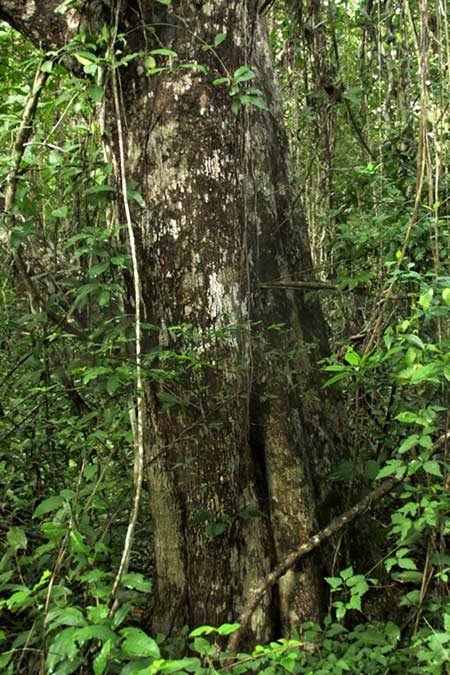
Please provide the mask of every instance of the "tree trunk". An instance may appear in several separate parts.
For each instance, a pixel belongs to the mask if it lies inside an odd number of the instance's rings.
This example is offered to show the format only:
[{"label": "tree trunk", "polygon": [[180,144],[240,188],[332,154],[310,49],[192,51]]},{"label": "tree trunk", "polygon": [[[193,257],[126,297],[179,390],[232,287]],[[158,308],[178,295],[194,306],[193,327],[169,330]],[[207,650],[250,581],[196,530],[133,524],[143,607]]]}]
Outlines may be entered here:
[{"label": "tree trunk", "polygon": [[[146,462],[151,511],[148,539],[153,541],[155,573],[152,629],[171,634],[187,623],[192,626],[232,621],[251,591],[273,566],[326,521],[333,505],[324,479],[339,445],[337,411],[321,390],[321,377],[314,362],[327,348],[325,325],[318,303],[307,303],[300,291],[260,288],[266,282],[310,274],[311,264],[306,227],[288,178],[286,141],[275,89],[270,45],[264,20],[258,16],[256,0],[174,1],[169,8],[159,2],[123,2],[118,33],[126,36],[125,52],[140,54],[120,71],[128,183],[143,197],[143,207],[133,202],[145,318],[149,326],[145,334]],[[266,639],[275,631],[287,631],[301,620],[316,618],[321,611],[323,563],[312,557],[281,578],[278,589],[253,615],[249,641]],[[261,90],[269,111],[243,105],[236,115],[230,107],[247,85]],[[212,83],[248,65],[257,76],[231,98],[228,85]],[[35,40],[36,23],[8,13],[14,2],[0,1],[0,14]],[[116,164],[119,152],[112,98],[108,96],[106,132]],[[149,76],[147,71],[149,51],[160,48],[170,49],[178,56],[154,55],[163,71]],[[216,36],[227,33],[224,41],[212,50]]]}]

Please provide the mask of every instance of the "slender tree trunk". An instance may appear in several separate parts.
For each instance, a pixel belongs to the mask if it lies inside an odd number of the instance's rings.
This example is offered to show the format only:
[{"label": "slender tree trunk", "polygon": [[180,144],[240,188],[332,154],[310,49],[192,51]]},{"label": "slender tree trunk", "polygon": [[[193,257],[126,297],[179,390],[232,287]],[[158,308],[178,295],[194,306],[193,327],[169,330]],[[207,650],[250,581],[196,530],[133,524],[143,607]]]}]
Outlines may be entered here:
[{"label": "slender tree trunk", "polygon": [[[145,318],[148,327],[145,334],[146,462],[151,512],[148,542],[153,541],[155,573],[152,629],[170,634],[185,625],[216,624],[235,618],[243,602],[272,567],[327,520],[333,505],[324,478],[339,447],[337,412],[320,389],[321,379],[314,360],[326,350],[326,329],[318,303],[307,303],[299,291],[262,289],[260,283],[310,274],[311,264],[306,226],[288,178],[286,141],[274,83],[272,56],[264,20],[258,16],[256,0],[174,1],[171,6],[137,0],[122,3],[118,33],[125,35],[122,51],[141,54],[120,71],[128,183],[142,196],[143,204],[134,208]],[[275,630],[288,630],[301,620],[318,616],[322,603],[322,562],[313,556],[281,578],[278,589],[253,614],[249,641],[266,639]],[[228,86],[212,83],[248,64],[257,76],[249,85],[262,90],[269,112],[251,106],[234,114]],[[113,104],[107,99],[107,133],[115,162],[119,155]],[[178,56],[154,55],[163,72],[148,75],[148,52],[157,48],[171,49]],[[0,15],[10,19],[8,7],[15,3],[0,1]],[[227,36],[215,49],[209,48],[220,33]],[[17,17],[12,22],[34,38]]]}]

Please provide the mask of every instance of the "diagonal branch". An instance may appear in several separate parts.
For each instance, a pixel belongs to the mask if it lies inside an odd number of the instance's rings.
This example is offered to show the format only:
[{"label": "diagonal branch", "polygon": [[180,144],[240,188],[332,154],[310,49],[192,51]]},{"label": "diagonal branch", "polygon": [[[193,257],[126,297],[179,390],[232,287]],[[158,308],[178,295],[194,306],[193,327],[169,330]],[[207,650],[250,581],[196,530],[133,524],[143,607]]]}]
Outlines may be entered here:
[{"label": "diagonal branch", "polygon": [[338,290],[337,284],[329,283],[324,283],[316,281],[308,281],[286,280],[266,282],[260,284],[260,288],[273,288],[299,290]]},{"label": "diagonal branch", "polygon": [[[40,96],[48,78],[48,73],[42,72],[40,65],[35,76],[32,88],[26,102],[20,126],[16,134],[13,151],[14,162],[8,174],[5,193],[4,210],[6,223],[13,225],[15,218],[13,213],[15,204],[19,172],[25,148],[33,132],[33,122]],[[15,265],[30,296],[35,305],[46,310],[48,316],[54,324],[63,326],[66,331],[81,338],[86,339],[85,333],[70,323],[64,316],[60,316],[46,306],[45,300],[41,295],[30,275],[22,255],[22,247],[15,248],[10,246],[9,238],[6,232],[0,232],[0,241],[6,239],[6,244],[10,251]]]},{"label": "diagonal branch", "polygon": [[[256,609],[264,596],[285,573],[290,569],[301,559],[337,533],[343,528],[365,512],[375,503],[392,490],[405,479],[405,473],[400,476],[394,476],[387,479],[354,506],[333,520],[323,529],[311,537],[283,560],[263,580],[247,602],[236,621],[240,626],[230,637],[227,647],[227,652],[236,653],[242,632],[247,626],[253,613]],[[446,432],[434,443],[432,451],[436,452],[442,448],[450,438],[450,432]]]},{"label": "diagonal branch", "polygon": [[35,76],[32,88],[29,96],[26,102],[25,107],[20,125],[16,135],[13,152],[15,161],[8,174],[4,208],[5,212],[11,212],[14,205],[18,181],[19,171],[25,148],[33,131],[32,121],[33,121],[40,95],[50,74],[42,71],[40,67]]}]

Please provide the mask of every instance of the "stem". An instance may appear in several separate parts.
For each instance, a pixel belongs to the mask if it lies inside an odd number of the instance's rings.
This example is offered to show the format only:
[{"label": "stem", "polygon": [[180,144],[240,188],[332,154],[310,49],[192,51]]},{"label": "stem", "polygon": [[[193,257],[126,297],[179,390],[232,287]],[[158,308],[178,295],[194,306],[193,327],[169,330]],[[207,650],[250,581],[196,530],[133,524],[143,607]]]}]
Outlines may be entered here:
[{"label": "stem", "polygon": [[[135,304],[135,328],[136,400],[136,424],[133,425],[134,437],[134,496],[120,564],[114,582],[112,590],[112,599],[116,594],[122,577],[128,570],[132,542],[138,516],[142,488],[144,455],[143,433],[144,419],[144,408],[142,372],[142,360],[141,293],[141,287],[136,243],[127,191],[127,186],[123,129],[114,46],[117,35],[120,7],[119,1],[116,8],[116,13],[111,52],[111,79],[118,141],[119,157],[119,168],[123,205],[127,227],[132,260],[132,266]],[[110,614],[114,613],[117,603],[113,604]]]}]

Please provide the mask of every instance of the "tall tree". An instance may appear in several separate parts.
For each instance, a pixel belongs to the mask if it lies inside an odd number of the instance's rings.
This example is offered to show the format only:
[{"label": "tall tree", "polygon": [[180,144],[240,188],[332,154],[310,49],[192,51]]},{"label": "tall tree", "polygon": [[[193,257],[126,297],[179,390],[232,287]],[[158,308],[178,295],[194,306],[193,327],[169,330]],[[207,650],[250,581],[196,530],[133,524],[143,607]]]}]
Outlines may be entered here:
[{"label": "tall tree", "polygon": [[[166,348],[181,353],[187,342],[204,364],[172,384],[169,393],[144,373],[142,388],[145,463],[150,499],[155,570],[153,628],[168,634],[184,625],[217,624],[233,618],[260,578],[327,519],[334,505],[325,477],[340,443],[336,406],[320,390],[320,375],[314,362],[327,348],[325,325],[318,302],[306,302],[301,292],[275,285],[281,280],[296,279],[312,270],[305,222],[289,179],[286,142],[276,89],[268,32],[256,0],[148,0],[71,2],[0,0],[0,16],[38,45],[60,51],[68,68],[80,68],[73,41],[81,29],[85,40],[96,43],[98,57],[112,48],[105,62],[105,142],[115,167],[123,222],[128,222],[135,242],[134,290],[145,323],[156,325],[157,331],[144,331],[138,365]],[[321,563],[312,557],[282,577],[277,590],[252,615],[251,632],[258,639],[267,639],[275,625],[288,629],[300,620],[319,614],[322,600]],[[126,184],[139,192],[142,204],[128,203]],[[130,308],[134,282],[130,274]],[[170,329],[190,324],[193,330]]]}]

